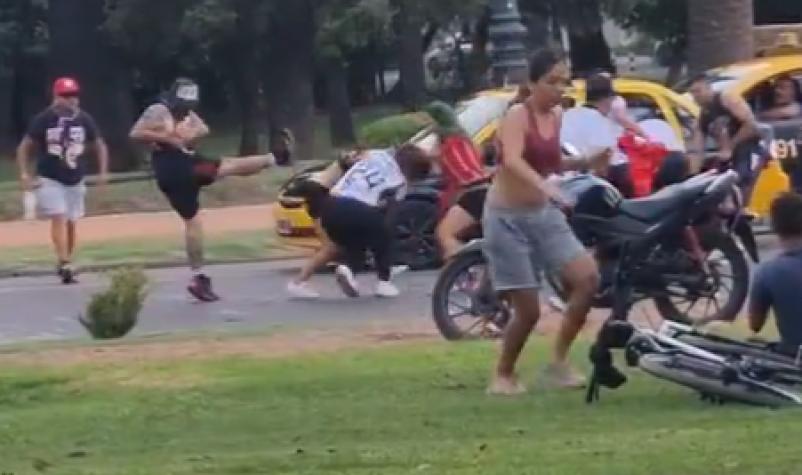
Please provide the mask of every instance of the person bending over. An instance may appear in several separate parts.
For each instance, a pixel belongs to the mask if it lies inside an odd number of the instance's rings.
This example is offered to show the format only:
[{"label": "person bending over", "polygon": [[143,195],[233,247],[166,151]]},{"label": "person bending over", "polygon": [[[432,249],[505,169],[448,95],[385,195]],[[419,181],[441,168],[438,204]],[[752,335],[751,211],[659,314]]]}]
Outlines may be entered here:
[{"label": "person bending over", "polygon": [[[389,298],[398,296],[399,290],[391,283],[393,234],[389,224],[392,220],[394,204],[404,197],[407,182],[424,178],[430,172],[431,162],[425,151],[413,145],[402,146],[394,155],[386,151],[378,150],[364,151],[362,156],[335,185],[321,210],[321,225],[326,234],[343,254],[362,253],[367,248],[374,256],[378,281],[375,291],[376,296]],[[350,267],[341,263],[335,271],[338,284],[348,297],[358,297],[360,293],[358,284]]]}]

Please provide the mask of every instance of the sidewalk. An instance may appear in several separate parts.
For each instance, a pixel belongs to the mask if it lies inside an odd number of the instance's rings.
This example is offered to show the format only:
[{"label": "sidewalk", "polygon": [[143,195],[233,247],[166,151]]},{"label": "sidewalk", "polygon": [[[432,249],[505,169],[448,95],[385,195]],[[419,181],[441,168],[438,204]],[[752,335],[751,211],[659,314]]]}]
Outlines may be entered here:
[{"label": "sidewalk", "polygon": [[[168,236],[180,236],[184,233],[180,219],[174,212],[156,212],[154,213],[136,213],[91,217],[81,220],[78,229],[78,239],[80,243],[99,242],[124,239],[149,238]],[[273,209],[274,204],[266,205],[242,206],[211,209],[202,212],[205,232],[210,235],[241,231],[270,230],[274,229]],[[45,221],[13,221],[0,223],[0,248],[7,248],[50,245],[49,223]]]}]

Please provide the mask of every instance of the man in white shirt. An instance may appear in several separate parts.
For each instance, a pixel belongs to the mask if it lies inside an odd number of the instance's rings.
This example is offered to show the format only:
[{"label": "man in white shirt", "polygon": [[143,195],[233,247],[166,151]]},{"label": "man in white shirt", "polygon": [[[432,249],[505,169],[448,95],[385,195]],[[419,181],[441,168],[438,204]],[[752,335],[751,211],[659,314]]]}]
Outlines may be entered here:
[{"label": "man in white shirt", "polygon": [[586,92],[587,100],[584,105],[570,109],[564,113],[561,129],[561,140],[574,146],[585,156],[593,156],[605,150],[611,150],[613,153],[607,178],[626,196],[632,196],[632,187],[627,158],[619,149],[618,140],[624,129],[620,124],[611,118],[614,111],[614,105],[618,97],[615,92],[609,75],[603,74],[595,74],[586,79]]}]

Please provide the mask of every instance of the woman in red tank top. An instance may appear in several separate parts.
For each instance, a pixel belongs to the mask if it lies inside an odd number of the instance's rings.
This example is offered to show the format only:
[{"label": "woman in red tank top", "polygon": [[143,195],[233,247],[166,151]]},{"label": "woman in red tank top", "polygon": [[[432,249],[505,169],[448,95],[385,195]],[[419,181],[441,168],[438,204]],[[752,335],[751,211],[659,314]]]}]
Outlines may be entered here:
[{"label": "woman in red tank top", "polygon": [[559,105],[571,75],[561,56],[549,50],[541,50],[534,54],[531,61],[528,87],[530,94],[521,105],[513,106],[502,121],[499,133],[501,163],[488,193],[483,221],[484,249],[493,286],[514,306],[513,318],[507,327],[495,375],[488,390],[490,394],[513,395],[526,391],[514,372],[517,360],[540,316],[539,292],[543,272],[560,275],[571,293],[566,313],[556,340],[551,361],[543,374],[546,385],[568,388],[582,387],[585,379],[567,364],[567,354],[572,343],[585,321],[598,285],[598,271],[594,260],[574,235],[563,212],[559,208],[567,205],[557,189],[550,184],[548,176],[573,168],[584,168],[590,164],[587,160],[567,162],[561,155],[560,133],[561,111]]}]

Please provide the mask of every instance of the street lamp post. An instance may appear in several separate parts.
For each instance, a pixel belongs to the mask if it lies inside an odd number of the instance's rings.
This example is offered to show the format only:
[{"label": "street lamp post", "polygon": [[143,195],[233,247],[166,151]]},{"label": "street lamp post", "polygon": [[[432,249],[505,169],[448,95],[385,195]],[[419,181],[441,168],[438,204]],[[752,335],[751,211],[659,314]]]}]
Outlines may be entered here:
[{"label": "street lamp post", "polygon": [[527,67],[527,54],[524,42],[527,35],[527,30],[522,23],[516,0],[488,0],[491,13],[489,31],[489,37],[492,48],[491,60],[492,64],[492,81],[495,86],[503,86],[509,84],[517,84],[522,82],[526,79]]}]

